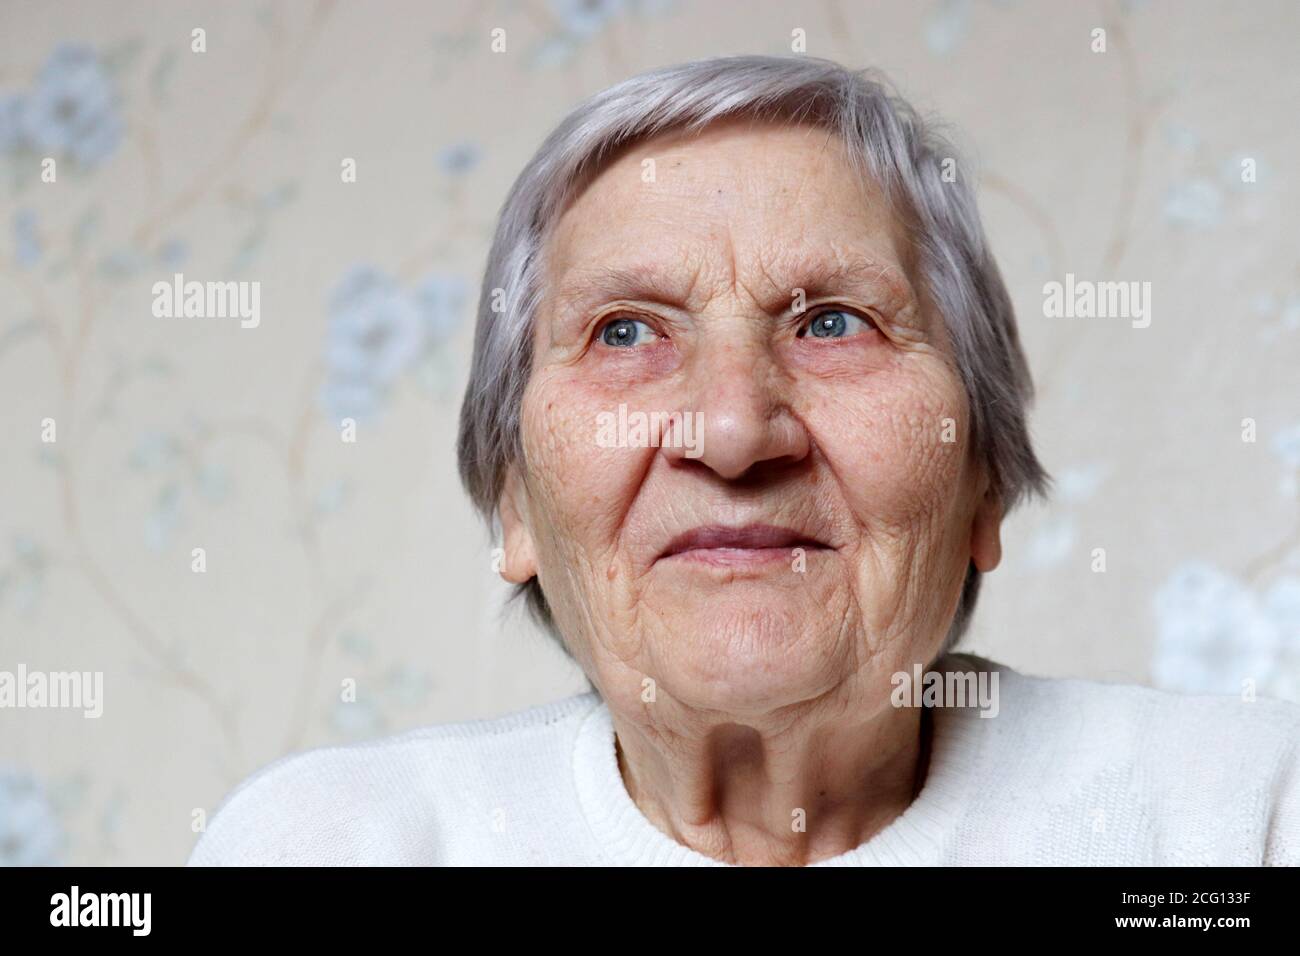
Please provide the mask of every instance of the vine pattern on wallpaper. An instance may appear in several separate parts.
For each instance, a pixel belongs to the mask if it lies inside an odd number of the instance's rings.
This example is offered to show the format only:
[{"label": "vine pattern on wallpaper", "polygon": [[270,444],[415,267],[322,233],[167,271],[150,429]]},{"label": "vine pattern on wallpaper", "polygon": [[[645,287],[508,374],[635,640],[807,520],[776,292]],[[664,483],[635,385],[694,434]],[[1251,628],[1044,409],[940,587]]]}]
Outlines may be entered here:
[{"label": "vine pattern on wallpaper", "polygon": [[[1243,694],[1242,675],[1257,675],[1255,694],[1300,701],[1300,527],[1298,523],[1279,541],[1266,548],[1238,574],[1221,567],[1209,558],[1191,557],[1171,570],[1150,601],[1157,634],[1150,663],[1154,686],[1185,693]],[[1168,182],[1158,208],[1166,230],[1197,233],[1215,229],[1239,210],[1233,198],[1245,189],[1240,173],[1242,158],[1256,151],[1238,150],[1222,157],[1207,153],[1194,129],[1160,119],[1177,91],[1146,92],[1138,58],[1129,37],[1128,16],[1142,4],[1130,1],[1111,8],[1106,28],[1110,48],[1119,62],[1124,99],[1123,176],[1115,204],[1110,238],[1094,275],[1118,275],[1131,245],[1145,153],[1157,129],[1191,171]],[[1032,537],[1024,566],[1036,572],[1056,567],[1076,554],[1082,540],[1075,508],[1093,497],[1113,470],[1108,462],[1094,461],[1069,465],[1057,478],[1053,509]],[[1001,197],[1021,212],[1027,224],[1041,236],[1043,252],[1032,265],[1044,279],[1062,276],[1072,260],[1053,215],[1018,185],[990,170],[981,170],[980,185],[985,196]],[[1279,338],[1300,332],[1300,264],[1289,288],[1258,293],[1250,303],[1248,319],[1255,325],[1257,348],[1268,348]],[[973,3],[968,0],[944,0],[935,6],[926,31],[927,46],[939,56],[958,50],[971,25]],[[1275,430],[1268,445],[1280,467],[1278,490],[1283,498],[1300,503],[1300,420]],[[1067,348],[1055,348],[1033,370],[1039,397],[1062,385]],[[1268,159],[1257,159],[1265,177],[1271,171]]]},{"label": "vine pattern on wallpaper", "polygon": [[[87,539],[81,517],[83,479],[90,465],[76,454],[132,383],[176,373],[164,355],[146,354],[115,360],[106,388],[94,397],[80,392],[104,288],[153,271],[181,270],[193,254],[191,242],[168,227],[202,203],[224,203],[243,225],[243,237],[224,260],[230,274],[246,270],[298,197],[292,181],[252,192],[226,175],[257,137],[283,129],[282,100],[299,78],[335,8],[323,1],[290,30],[272,5],[257,15],[273,54],[249,113],[213,150],[212,161],[172,194],[150,194],[147,212],[124,237],[106,235],[100,208],[91,202],[65,235],[55,235],[22,199],[42,156],[59,157],[61,175],[88,177],[129,148],[157,185],[165,162],[160,127],[180,54],[136,39],[102,50],[71,42],[56,47],[31,77],[0,77],[0,154],[10,175],[12,256],[4,268],[27,297],[28,313],[0,330],[0,362],[39,341],[56,356],[60,450],[40,445],[38,455],[60,486],[62,541],[49,546],[21,533],[0,561],[0,601],[33,614],[50,568],[81,573],[158,678],[200,700],[225,743],[217,758],[232,781],[246,769],[235,710],[222,688],[188,664],[176,643],[144,617],[139,595],[124,594]],[[310,496],[305,464],[313,435],[344,416],[364,420],[381,416],[398,383],[415,382],[434,401],[445,401],[454,371],[442,346],[468,315],[471,289],[464,277],[429,270],[459,232],[472,231],[485,241],[487,224],[466,221],[459,185],[482,158],[476,143],[452,143],[433,162],[445,190],[446,216],[429,237],[417,237],[407,260],[383,266],[360,262],[323,291],[325,341],[304,375],[295,414],[282,427],[261,419],[216,422],[194,411],[185,429],[141,434],[129,453],[129,466],[159,486],[143,532],[150,547],[165,547],[191,507],[222,507],[232,501],[236,485],[212,451],[223,440],[258,442],[272,452],[293,495],[295,535],[324,599],[301,638],[308,667],[301,680],[284,751],[301,746],[317,713],[318,667],[329,642],[376,670],[390,707],[417,705],[431,691],[428,678],[398,662],[385,662],[370,639],[346,622],[366,600],[371,581],[327,587],[318,524],[347,501],[351,490],[337,482]],[[1300,528],[1235,573],[1198,559],[1174,569],[1151,601],[1159,635],[1152,667],[1157,684],[1179,690],[1238,693],[1234,673],[1275,674],[1260,692],[1300,699]],[[1203,172],[1170,185],[1161,207],[1167,229],[1210,230],[1232,212],[1233,157],[1201,158],[1195,133],[1160,121],[1171,95],[1147,96],[1125,26],[1131,4],[1109,13],[1125,91],[1124,182],[1100,272],[1114,272],[1129,250],[1143,152],[1158,129]],[[67,818],[95,812],[99,843],[78,849],[87,862],[115,856],[114,832],[126,795],[118,789],[92,809],[85,775],[43,783],[22,769],[0,767],[0,864],[58,862],[68,852]],[[553,0],[519,5],[537,28],[523,59],[524,69],[562,69],[585,55],[603,59],[611,80],[624,72],[614,26],[635,17],[670,15],[671,2]],[[1067,561],[1081,539],[1076,510],[1103,486],[1111,470],[1107,462],[1078,462],[1058,473],[1056,505],[1032,540],[1026,566],[1041,572]],[[1010,203],[1041,238],[1040,274],[1060,275],[1067,260],[1067,246],[1049,211],[1024,189],[992,172],[981,177],[986,200]],[[922,40],[934,56],[956,55],[978,14],[995,14],[1003,6],[946,0],[932,5]],[[450,83],[456,62],[480,44],[486,28],[478,10],[434,36],[430,46],[430,82]],[[1264,293],[1251,304],[1262,344],[1300,332],[1300,293],[1293,288]],[[1270,447],[1281,467],[1280,494],[1300,499],[1300,422],[1275,434]],[[372,735],[386,723],[382,705],[338,707],[328,716],[334,732],[349,738]],[[842,2],[820,7],[836,45],[827,54],[851,61],[852,25]],[[1058,386],[1065,349],[1055,349],[1037,375],[1044,391]],[[76,307],[62,310],[51,290],[56,284],[69,291]]]},{"label": "vine pattern on wallpaper", "polygon": [[[292,205],[294,184],[282,183],[255,195],[221,178],[252,140],[276,121],[275,105],[308,55],[331,4],[320,4],[296,44],[275,57],[259,98],[213,162],[173,196],[151,196],[150,210],[125,239],[103,235],[99,205],[92,201],[66,236],[55,236],[21,200],[44,156],[56,157],[60,176],[89,179],[118,152],[133,144],[148,169],[163,163],[151,114],[165,103],[176,52],[164,49],[156,57],[137,109],[128,114],[125,90],[144,55],[142,42],[134,39],[102,52],[70,41],[55,47],[27,88],[0,92],[0,151],[10,172],[10,195],[20,204],[12,219],[14,253],[8,271],[29,300],[30,315],[0,332],[0,356],[41,340],[56,355],[58,445],[39,445],[38,458],[58,482],[64,541],[53,549],[22,533],[15,538],[10,561],[0,566],[0,597],[26,616],[34,612],[50,569],[69,569],[84,576],[108,613],[117,618],[156,678],[197,698],[212,717],[226,748],[214,755],[232,780],[246,768],[233,704],[210,678],[187,663],[179,643],[151,624],[140,610],[142,596],[124,594],[86,536],[81,514],[87,463],[78,455],[100,424],[112,417],[119,395],[140,378],[173,376],[167,357],[155,354],[116,360],[105,388],[97,397],[82,394],[91,336],[101,318],[101,288],[152,271],[180,270],[190,254],[190,244],[164,227],[203,201],[223,201],[246,219],[246,233],[228,260],[227,271],[237,275],[253,263],[277,216]],[[265,443],[279,461],[297,502],[296,534],[323,594],[326,589],[316,523],[343,503],[347,490],[337,482],[306,502],[304,461],[314,428],[342,417],[376,418],[398,377],[411,373],[435,399],[446,400],[454,373],[441,347],[464,317],[468,288],[463,278],[430,271],[412,283],[363,263],[348,271],[329,294],[322,355],[306,373],[302,404],[287,434],[262,419],[218,423],[191,412],[187,430],[143,433],[129,453],[130,468],[160,484],[143,530],[149,547],[167,548],[186,507],[223,505],[232,497],[232,479],[209,452],[218,440],[239,439]],[[0,775],[0,863],[55,862],[67,841],[58,820],[84,805],[90,788],[84,773],[46,787],[29,774],[6,767]],[[304,650],[309,667],[300,684],[284,750],[301,747],[311,717],[323,644],[333,636],[362,672],[382,665],[370,640],[339,623],[363,600],[370,583],[362,579],[323,604],[307,632]],[[455,144],[436,157],[433,172],[448,181],[446,222],[457,224],[457,179],[472,170],[480,154],[474,144]],[[410,708],[429,692],[428,681],[395,663],[373,681],[384,704]],[[371,733],[385,721],[375,701],[366,698],[330,714],[334,732],[352,737]],[[113,829],[125,794],[118,790],[100,810],[101,855],[111,856]],[[406,275],[445,252],[446,242],[427,245],[396,269]],[[64,315],[49,287],[57,282],[74,286],[77,314]],[[262,17],[273,50],[285,47],[289,34],[273,15]]]}]

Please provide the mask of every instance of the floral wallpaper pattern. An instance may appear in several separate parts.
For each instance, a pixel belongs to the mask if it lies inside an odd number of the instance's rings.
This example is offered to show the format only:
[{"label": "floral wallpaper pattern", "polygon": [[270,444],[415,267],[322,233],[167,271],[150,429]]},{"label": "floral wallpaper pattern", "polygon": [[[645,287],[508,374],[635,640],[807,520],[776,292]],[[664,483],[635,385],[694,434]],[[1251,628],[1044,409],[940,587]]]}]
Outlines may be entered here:
[{"label": "floral wallpaper pattern", "polygon": [[[919,105],[949,118],[978,175],[985,221],[1014,297],[1039,391],[1033,428],[1056,484],[1052,501],[1011,516],[1002,568],[989,578],[968,646],[1030,672],[1139,682],[1182,692],[1300,697],[1300,265],[1296,245],[1299,73],[1291,62],[1300,16],[1295,5],[1132,2],[1043,5],[1007,0],[691,4],[681,0],[500,0],[430,4],[50,2],[0,11],[0,436],[0,666],[104,672],[104,716],[0,710],[0,865],[180,863],[218,801],[253,769],[296,749],[368,738],[422,724],[496,714],[584,689],[581,675],[520,617],[498,615],[505,588],[490,572],[490,544],[457,486],[453,440],[481,265],[505,189],[546,132],[579,97],[651,66],[727,52],[787,53],[800,30],[811,54],[884,69]],[[1153,282],[1157,315],[1149,330],[1043,319],[1041,285],[1067,273]],[[151,317],[148,289],[171,275],[262,283],[262,325]],[[356,420],[357,441],[340,441],[339,420]],[[1105,54],[1088,48],[1095,27],[1107,29]]]}]

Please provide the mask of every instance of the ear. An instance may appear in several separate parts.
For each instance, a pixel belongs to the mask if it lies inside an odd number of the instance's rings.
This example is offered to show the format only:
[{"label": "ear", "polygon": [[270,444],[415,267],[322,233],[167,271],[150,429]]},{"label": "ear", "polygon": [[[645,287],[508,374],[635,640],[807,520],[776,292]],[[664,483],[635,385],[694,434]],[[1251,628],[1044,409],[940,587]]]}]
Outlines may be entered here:
[{"label": "ear", "polygon": [[511,466],[508,470],[499,507],[499,513],[503,534],[504,558],[500,574],[505,580],[514,584],[523,584],[537,575],[537,565],[534,544],[528,524],[528,511],[527,492],[515,467]]},{"label": "ear", "polygon": [[990,485],[985,490],[976,508],[971,528],[971,556],[977,570],[982,573],[989,573],[1000,564],[1001,554],[1000,528],[1003,516],[1003,511],[1000,497]]}]

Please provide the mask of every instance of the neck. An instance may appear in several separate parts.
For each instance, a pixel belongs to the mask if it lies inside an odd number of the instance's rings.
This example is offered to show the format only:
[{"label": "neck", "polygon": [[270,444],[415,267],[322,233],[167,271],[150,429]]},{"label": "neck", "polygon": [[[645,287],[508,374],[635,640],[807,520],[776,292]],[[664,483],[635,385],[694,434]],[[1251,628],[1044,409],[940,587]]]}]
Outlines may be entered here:
[{"label": "neck", "polygon": [[840,709],[833,719],[819,719],[817,710],[760,719],[733,720],[714,712],[704,716],[656,705],[654,723],[639,711],[632,720],[613,713],[619,769],[630,797],[657,828],[703,855],[738,865],[804,865],[849,851],[870,839],[910,806],[924,779],[928,760],[930,720],[923,709],[886,707],[862,720],[846,722]]}]

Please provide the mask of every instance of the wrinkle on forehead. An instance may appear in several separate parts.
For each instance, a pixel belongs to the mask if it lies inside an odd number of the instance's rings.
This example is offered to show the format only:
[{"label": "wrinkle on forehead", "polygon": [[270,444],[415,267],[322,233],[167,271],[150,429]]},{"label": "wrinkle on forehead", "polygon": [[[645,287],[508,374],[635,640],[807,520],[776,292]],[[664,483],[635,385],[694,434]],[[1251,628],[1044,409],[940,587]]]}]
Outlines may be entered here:
[{"label": "wrinkle on forehead", "polygon": [[[892,311],[901,310],[914,303],[916,298],[910,281],[901,267],[855,248],[833,245],[820,248],[772,249],[770,255],[757,255],[750,264],[762,285],[740,274],[733,259],[724,275],[715,276],[715,286],[733,291],[743,287],[751,300],[770,313],[787,309],[797,288],[809,299],[868,288]],[[684,249],[665,263],[640,259],[627,263],[603,263],[568,269],[549,301],[557,311],[583,311],[617,299],[656,301],[684,308],[702,308],[711,296],[701,287],[706,258]]]},{"label": "wrinkle on forehead", "polygon": [[[595,175],[569,204],[543,244],[543,305],[554,315],[570,315],[618,298],[699,306],[709,293],[743,290],[766,308],[788,307],[796,289],[804,289],[806,297],[835,294],[837,284],[868,287],[895,311],[919,313],[911,266],[913,252],[905,224],[895,217],[882,191],[862,177],[836,133],[823,127],[722,124],[691,135],[676,134],[631,145]],[[648,155],[658,159],[655,183],[642,182],[640,161]]]}]

